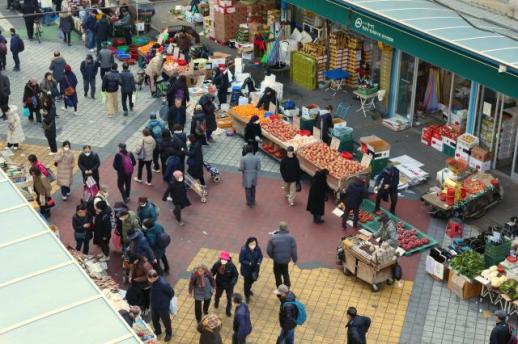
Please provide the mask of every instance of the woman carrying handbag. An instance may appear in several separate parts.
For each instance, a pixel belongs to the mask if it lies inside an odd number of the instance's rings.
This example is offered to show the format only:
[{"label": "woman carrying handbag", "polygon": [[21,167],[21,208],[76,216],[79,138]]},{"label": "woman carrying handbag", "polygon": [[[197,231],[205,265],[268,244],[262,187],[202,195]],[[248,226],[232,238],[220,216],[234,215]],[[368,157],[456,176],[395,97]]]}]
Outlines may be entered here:
[{"label": "woman carrying handbag", "polygon": [[55,204],[51,197],[51,186],[47,178],[43,175],[38,167],[31,167],[29,171],[32,177],[33,181],[33,188],[36,195],[35,199],[40,209],[40,213],[47,221],[50,217],[50,210]]},{"label": "woman carrying handbag", "polygon": [[76,75],[72,71],[71,66],[67,64],[65,67],[65,74],[61,82],[61,87],[64,91],[64,107],[66,112],[68,107],[74,107],[74,115],[78,115],[77,111],[78,99],[76,89],[78,82]]},{"label": "woman carrying handbag", "polygon": [[138,172],[135,182],[142,183],[142,174],[144,166],[146,167],[147,177],[146,185],[151,186],[152,177],[152,173],[151,168],[153,157],[153,151],[156,146],[156,142],[153,138],[149,129],[145,128],[142,132],[143,133],[143,137],[136,149],[136,153],[138,162]]}]

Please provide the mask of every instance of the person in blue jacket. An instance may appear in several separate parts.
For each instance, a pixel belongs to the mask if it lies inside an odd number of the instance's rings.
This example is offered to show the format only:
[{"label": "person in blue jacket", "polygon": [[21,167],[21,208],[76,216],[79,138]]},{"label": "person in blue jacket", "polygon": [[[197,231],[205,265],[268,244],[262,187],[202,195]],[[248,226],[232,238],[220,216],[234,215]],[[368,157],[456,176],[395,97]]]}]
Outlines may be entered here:
[{"label": "person in blue jacket", "polygon": [[154,254],[146,238],[143,233],[139,230],[134,230],[136,229],[131,228],[127,233],[128,240],[130,241],[129,246],[129,252],[137,256],[145,256],[152,265],[156,265],[157,262],[154,256]]},{"label": "person in blue jacket", "polygon": [[394,165],[388,165],[377,177],[375,183],[375,188],[379,188],[376,197],[376,201],[375,212],[380,212],[380,202],[382,198],[386,202],[390,196],[390,212],[395,215],[395,210],[398,199],[399,172],[399,170]]},{"label": "person in blue jacket", "polygon": [[170,314],[170,303],[175,294],[173,289],[169,283],[164,278],[159,276],[157,271],[151,270],[148,274],[148,280],[151,285],[150,295],[151,315],[155,335],[160,336],[162,332],[160,320],[163,322],[165,329],[165,333],[164,342],[170,342],[172,335],[172,328]]},{"label": "person in blue jacket", "polygon": [[[157,261],[157,266],[158,270],[168,274],[170,269],[166,254],[165,253],[165,247],[162,247],[159,243],[159,237],[162,233],[166,233],[164,227],[160,224],[156,222],[151,221],[150,219],[143,220],[143,232],[150,246],[153,251]],[[163,268],[159,265],[161,260],[164,266]]]},{"label": "person in blue jacket", "polygon": [[235,293],[233,296],[233,302],[236,306],[235,311],[233,322],[233,329],[232,344],[246,344],[246,338],[252,331],[252,326],[250,316],[250,312],[248,306],[243,302],[243,298],[241,294]]},{"label": "person in blue jacket", "polygon": [[241,249],[239,256],[240,272],[243,277],[244,281],[244,292],[246,303],[249,303],[250,296],[253,296],[253,293],[251,289],[252,285],[258,278],[260,269],[260,265],[263,259],[263,255],[261,249],[258,244],[257,238],[253,237],[249,237],[246,241],[244,246]]},{"label": "person in blue jacket", "polygon": [[343,202],[345,207],[344,209],[344,213],[342,216],[342,227],[344,230],[347,229],[347,220],[350,212],[353,211],[353,226],[356,230],[358,227],[360,206],[362,203],[363,199],[368,197],[368,191],[363,181],[359,178],[354,178],[348,186],[346,190],[345,195]]},{"label": "person in blue jacket", "polygon": [[157,118],[156,113],[150,114],[150,119],[147,124],[146,127],[150,132],[156,143],[155,147],[153,151],[153,172],[158,173],[160,172],[159,155],[160,146],[162,145],[163,141],[162,135],[164,130],[166,130],[165,123],[161,119]]},{"label": "person in blue jacket", "polygon": [[24,42],[16,32],[14,28],[11,28],[10,31],[11,35],[10,44],[10,50],[12,54],[13,58],[15,64],[14,71],[20,71],[20,64],[19,53],[23,51],[24,49]]},{"label": "person in blue jacket", "polygon": [[136,213],[139,219],[140,223],[142,223],[147,219],[151,220],[154,224],[155,223],[158,217],[158,213],[156,205],[147,198],[148,197],[142,196],[144,197],[139,197],[138,202],[139,200],[139,206]]}]

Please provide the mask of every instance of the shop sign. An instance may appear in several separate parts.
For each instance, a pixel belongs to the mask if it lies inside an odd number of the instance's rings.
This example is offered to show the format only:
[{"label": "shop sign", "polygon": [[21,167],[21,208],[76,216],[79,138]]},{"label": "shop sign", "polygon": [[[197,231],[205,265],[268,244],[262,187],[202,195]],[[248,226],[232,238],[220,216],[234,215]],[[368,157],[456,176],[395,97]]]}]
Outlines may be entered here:
[{"label": "shop sign", "polygon": [[379,24],[362,17],[356,17],[353,23],[354,27],[359,33],[367,35],[378,41],[381,41],[390,44],[394,44],[394,39],[391,35],[384,33],[384,29],[382,25]]}]

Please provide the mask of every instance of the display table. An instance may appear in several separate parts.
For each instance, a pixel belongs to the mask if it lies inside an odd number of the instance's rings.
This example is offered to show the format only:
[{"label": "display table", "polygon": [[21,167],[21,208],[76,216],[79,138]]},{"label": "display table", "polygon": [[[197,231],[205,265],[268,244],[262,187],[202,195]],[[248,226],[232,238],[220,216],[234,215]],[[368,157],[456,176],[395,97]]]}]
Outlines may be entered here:
[{"label": "display table", "polygon": [[357,110],[357,112],[362,111],[365,118],[367,117],[366,111],[370,111],[375,110],[375,99],[378,95],[377,96],[377,92],[372,92],[374,93],[367,94],[358,90],[353,91],[353,92],[360,100],[361,107]]},{"label": "display table", "polygon": [[339,90],[343,90],[343,86],[344,86],[346,81],[349,77],[350,75],[348,72],[338,68],[338,69],[329,70],[324,72],[324,77],[331,80],[329,87],[325,91],[330,90],[335,91],[333,95],[334,97],[336,94]]}]

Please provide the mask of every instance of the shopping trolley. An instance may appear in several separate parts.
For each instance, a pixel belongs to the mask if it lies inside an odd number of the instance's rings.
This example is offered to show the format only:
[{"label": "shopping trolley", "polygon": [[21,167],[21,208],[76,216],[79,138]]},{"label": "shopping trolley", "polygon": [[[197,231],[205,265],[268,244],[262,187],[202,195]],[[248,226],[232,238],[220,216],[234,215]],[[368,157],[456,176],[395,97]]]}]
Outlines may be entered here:
[{"label": "shopping trolley", "polygon": [[207,194],[206,186],[201,184],[199,181],[187,173],[184,174],[184,179],[187,186],[199,196],[202,203],[206,203],[207,202],[207,198],[208,192]]},{"label": "shopping trolley", "polygon": [[221,180],[219,169],[206,162],[203,162],[203,165],[207,171],[208,171],[211,176],[211,180],[215,183],[219,183]]}]

